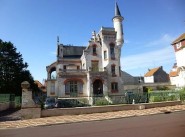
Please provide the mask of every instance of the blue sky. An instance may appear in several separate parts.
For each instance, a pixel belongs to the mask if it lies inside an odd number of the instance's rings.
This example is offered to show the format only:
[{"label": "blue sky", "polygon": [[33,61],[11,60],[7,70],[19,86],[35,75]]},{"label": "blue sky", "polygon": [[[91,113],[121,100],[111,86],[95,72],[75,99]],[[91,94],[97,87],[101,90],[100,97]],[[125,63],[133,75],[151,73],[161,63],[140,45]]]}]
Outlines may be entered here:
[{"label": "blue sky", "polygon": [[[55,54],[56,50],[57,36],[60,36],[60,43],[83,46],[87,46],[87,43],[91,36],[92,31],[97,31],[98,32],[101,26],[108,27],[113,27],[112,18],[114,15],[114,6],[115,0],[0,0],[0,38],[4,41],[11,41],[16,47],[18,52],[22,54],[24,59],[29,65],[28,69],[29,69],[35,79],[41,81],[47,77],[46,66],[56,61],[56,56]],[[185,32],[185,0],[117,0],[122,16],[124,16],[123,27],[125,42],[122,51],[121,61],[123,70],[135,76],[143,75],[147,72],[148,68],[152,68],[162,66],[168,74],[175,61],[174,51],[170,43],[181,34]]]}]

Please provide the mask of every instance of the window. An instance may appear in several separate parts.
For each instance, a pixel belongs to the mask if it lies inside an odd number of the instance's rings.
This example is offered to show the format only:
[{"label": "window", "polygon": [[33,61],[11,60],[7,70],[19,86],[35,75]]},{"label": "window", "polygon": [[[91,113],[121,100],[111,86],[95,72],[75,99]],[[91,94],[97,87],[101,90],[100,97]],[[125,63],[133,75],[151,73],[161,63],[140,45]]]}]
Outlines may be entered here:
[{"label": "window", "polygon": [[104,51],[104,59],[107,59],[107,51]]},{"label": "window", "polygon": [[112,76],[116,76],[115,69],[115,65],[114,64],[111,66],[111,70]]},{"label": "window", "polygon": [[115,59],[115,54],[114,51],[115,53],[114,48],[115,45],[114,44],[110,44],[110,53],[111,59]]},{"label": "window", "polygon": [[63,69],[66,70],[66,65],[65,66],[64,64]]},{"label": "window", "polygon": [[68,81],[65,85],[65,94],[75,97],[78,96],[78,92],[79,94],[83,94],[83,83],[81,81],[71,80],[73,81]]},{"label": "window", "polygon": [[92,71],[96,71],[94,72],[99,71],[98,63],[99,62],[95,60],[91,62]]},{"label": "window", "polygon": [[118,92],[118,83],[117,82],[113,82],[112,84],[111,82],[111,88],[112,92]]},{"label": "window", "polygon": [[181,47],[181,42],[176,44],[176,49],[180,49]]},{"label": "window", "polygon": [[96,45],[93,45],[93,55],[97,55],[96,50]]},{"label": "window", "polygon": [[68,81],[65,85],[65,94],[70,94],[70,83]]},{"label": "window", "polygon": [[51,90],[50,94],[53,95],[55,94],[55,83],[51,83]]},{"label": "window", "polygon": [[70,81],[70,93],[77,93],[77,81]]},{"label": "window", "polygon": [[80,66],[77,66],[77,70],[81,69],[80,68]]},{"label": "window", "polygon": [[119,75],[121,78],[121,67],[119,65]]},{"label": "window", "polygon": [[78,85],[78,93],[83,94],[83,83],[82,83],[78,81],[77,83]]}]

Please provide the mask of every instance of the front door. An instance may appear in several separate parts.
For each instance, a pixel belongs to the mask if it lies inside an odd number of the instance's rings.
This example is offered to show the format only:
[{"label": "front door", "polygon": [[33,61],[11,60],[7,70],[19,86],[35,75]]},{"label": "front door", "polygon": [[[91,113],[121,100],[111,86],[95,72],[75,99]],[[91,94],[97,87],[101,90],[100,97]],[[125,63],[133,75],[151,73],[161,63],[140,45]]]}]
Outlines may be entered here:
[{"label": "front door", "polygon": [[93,84],[93,94],[96,96],[103,96],[103,84],[101,80],[95,80]]}]

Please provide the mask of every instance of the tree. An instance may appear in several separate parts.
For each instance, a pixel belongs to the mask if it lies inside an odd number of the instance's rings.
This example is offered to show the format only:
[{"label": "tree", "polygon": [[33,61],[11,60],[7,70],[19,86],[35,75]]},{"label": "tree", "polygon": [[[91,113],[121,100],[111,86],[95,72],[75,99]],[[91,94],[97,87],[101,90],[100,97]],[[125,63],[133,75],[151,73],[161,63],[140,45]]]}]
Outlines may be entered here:
[{"label": "tree", "polygon": [[3,42],[0,38],[0,93],[9,93],[19,95],[21,95],[21,83],[26,80],[27,81],[29,81],[32,87],[35,87],[33,78],[30,73],[28,69],[27,71],[28,64],[23,62],[22,54],[21,53],[16,51],[17,50],[11,42]]}]

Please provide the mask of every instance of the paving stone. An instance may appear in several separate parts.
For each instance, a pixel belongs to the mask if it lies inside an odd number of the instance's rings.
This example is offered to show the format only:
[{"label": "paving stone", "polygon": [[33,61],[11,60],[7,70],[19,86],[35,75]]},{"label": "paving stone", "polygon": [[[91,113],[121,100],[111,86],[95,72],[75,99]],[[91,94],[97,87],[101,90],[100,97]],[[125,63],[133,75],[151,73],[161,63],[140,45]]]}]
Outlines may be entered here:
[{"label": "paving stone", "polygon": [[177,106],[171,106],[167,107],[155,108],[140,110],[129,110],[113,112],[99,113],[89,114],[77,115],[71,116],[73,115],[67,116],[61,116],[51,117],[32,119],[26,120],[10,121],[6,121],[0,122],[0,129],[20,128],[31,127],[44,125],[59,124],[67,123],[80,122],[87,121],[102,120],[118,118],[122,118],[136,116],[140,116],[158,114],[170,112],[184,111],[185,109],[185,105],[179,105]]}]

